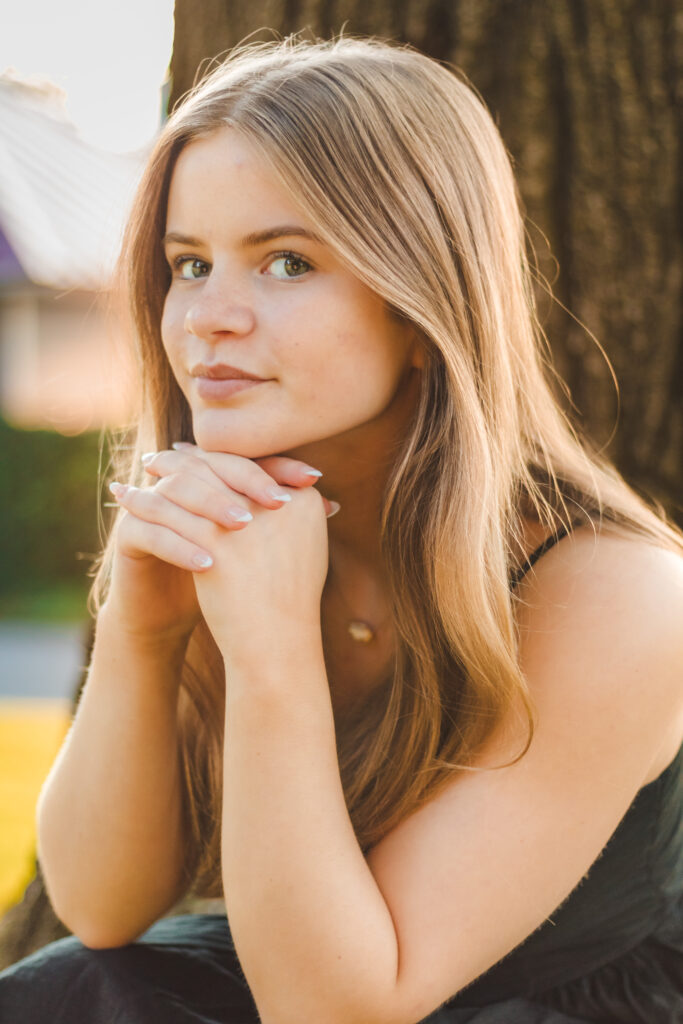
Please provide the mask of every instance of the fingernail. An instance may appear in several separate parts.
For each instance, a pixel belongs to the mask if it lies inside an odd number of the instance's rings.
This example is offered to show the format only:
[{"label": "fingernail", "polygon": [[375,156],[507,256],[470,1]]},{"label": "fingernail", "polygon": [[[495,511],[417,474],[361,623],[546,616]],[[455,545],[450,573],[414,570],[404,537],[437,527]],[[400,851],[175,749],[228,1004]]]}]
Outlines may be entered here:
[{"label": "fingernail", "polygon": [[293,499],[291,495],[280,491],[275,488],[268,488],[267,491],[268,496],[275,500],[278,500],[284,502],[289,502]]},{"label": "fingernail", "polygon": [[141,461],[143,465],[147,465],[155,456],[156,452],[148,452],[141,455]]},{"label": "fingernail", "polygon": [[191,444],[186,442],[175,442],[170,446],[175,450],[181,450],[184,448],[190,448],[195,447]]},{"label": "fingernail", "polygon": [[318,478],[323,476],[322,472],[316,469],[310,468],[303,471],[305,475],[312,476]]},{"label": "fingernail", "polygon": [[330,501],[329,503],[332,507],[330,512],[328,513],[326,517],[329,518],[336,514],[340,509],[341,507],[339,503],[335,501]]},{"label": "fingernail", "polygon": [[128,489],[126,485],[120,483],[112,480],[108,486],[111,493],[117,497],[121,497],[126,491]]},{"label": "fingernail", "polygon": [[232,507],[228,509],[228,515],[233,521],[240,522],[248,522],[253,520],[253,515],[249,512],[239,507]]},{"label": "fingernail", "polygon": [[213,559],[208,555],[197,554],[192,558],[193,563],[199,567],[203,568],[207,568],[213,565]]}]

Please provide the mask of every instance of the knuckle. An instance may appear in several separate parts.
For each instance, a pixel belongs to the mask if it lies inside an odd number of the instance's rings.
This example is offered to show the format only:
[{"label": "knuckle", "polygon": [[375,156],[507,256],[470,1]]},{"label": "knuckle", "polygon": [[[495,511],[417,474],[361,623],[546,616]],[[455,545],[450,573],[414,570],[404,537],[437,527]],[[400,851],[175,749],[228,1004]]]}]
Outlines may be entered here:
[{"label": "knuckle", "polygon": [[134,509],[143,509],[153,501],[156,494],[156,486],[140,488],[131,488],[127,496],[129,505]]},{"label": "knuckle", "polygon": [[176,492],[179,476],[177,472],[171,472],[162,477],[155,486],[155,491],[162,494],[171,494]]},{"label": "knuckle", "polygon": [[207,482],[215,484],[221,481],[221,477],[208,464],[205,460],[190,457],[186,463],[180,467],[178,472],[182,471],[183,478],[197,479],[198,478]]},{"label": "knuckle", "polygon": [[159,474],[163,473],[168,463],[167,457],[168,453],[165,451],[160,451],[154,454],[152,458],[143,463],[145,471],[149,472],[153,471],[153,475]]}]

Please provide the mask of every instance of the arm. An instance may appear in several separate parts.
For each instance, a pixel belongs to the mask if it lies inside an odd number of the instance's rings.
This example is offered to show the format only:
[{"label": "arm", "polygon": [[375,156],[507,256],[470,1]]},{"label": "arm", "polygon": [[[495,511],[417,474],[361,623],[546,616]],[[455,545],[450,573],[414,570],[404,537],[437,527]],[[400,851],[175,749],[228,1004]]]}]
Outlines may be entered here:
[{"label": "arm", "polygon": [[49,894],[58,915],[87,945],[114,946],[132,941],[177,900],[184,890],[185,838],[182,785],[179,758],[178,702],[180,674],[189,637],[200,616],[195,589],[196,555],[206,555],[210,544],[246,526],[231,514],[234,507],[243,512],[245,495],[271,508],[282,504],[269,490],[282,482],[306,489],[317,478],[305,464],[279,456],[255,461],[223,453],[202,453],[199,460],[192,445],[181,445],[181,451],[165,450],[145,461],[147,473],[158,482],[146,488],[116,486],[117,499],[125,512],[116,522],[115,551],[109,596],[99,615],[91,667],[75,721],[44,787],[38,806],[39,853]]},{"label": "arm", "polygon": [[[680,679],[683,578],[680,559],[629,541],[582,539],[585,565],[573,572],[550,573],[551,557],[539,572],[523,625],[522,661],[538,711],[537,735],[525,759],[509,769],[458,776],[435,798],[392,831],[363,860],[346,815],[336,765],[334,739],[323,665],[312,636],[275,635],[270,650],[282,648],[277,660],[264,652],[235,666],[225,650],[228,704],[224,809],[224,883],[228,913],[238,954],[265,1024],[313,1020],[323,1024],[414,1024],[489,968],[539,926],[568,895],[599,854],[650,771],[664,743],[676,738],[682,727]],[[482,765],[498,765],[519,749],[521,733],[512,715],[483,754]]]},{"label": "arm", "polygon": [[178,761],[177,708],[180,670],[186,644],[148,646],[125,632],[105,604],[100,613],[88,678],[70,731],[41,792],[37,814],[39,856],[48,892],[58,917],[89,946],[113,946],[132,941],[182,895],[184,851],[181,782]]},{"label": "arm", "polygon": [[253,668],[226,660],[227,675],[222,850],[223,881],[228,917],[236,948],[264,1024],[285,1024],[306,1021],[368,1024],[375,1019],[370,1011],[379,993],[392,990],[397,970],[398,947],[390,912],[359,847],[348,816],[339,775],[330,698],[319,634],[279,635],[268,629],[268,651],[278,651],[278,658],[255,657]]}]

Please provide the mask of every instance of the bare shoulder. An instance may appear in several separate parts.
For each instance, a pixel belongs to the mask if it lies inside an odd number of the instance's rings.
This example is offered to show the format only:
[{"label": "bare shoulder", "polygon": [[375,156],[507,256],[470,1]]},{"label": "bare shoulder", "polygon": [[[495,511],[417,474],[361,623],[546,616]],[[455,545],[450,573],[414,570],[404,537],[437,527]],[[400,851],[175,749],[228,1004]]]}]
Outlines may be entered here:
[{"label": "bare shoulder", "polygon": [[432,799],[401,821],[368,853],[367,863],[385,899],[396,928],[400,965],[394,1004],[386,1020],[399,1022],[420,1019],[503,957],[540,926],[571,893],[606,846],[640,788],[667,766],[683,736],[683,698],[680,666],[683,654],[683,558],[635,538],[586,529],[562,539],[539,559],[517,590],[520,661],[535,711],[535,733],[524,756],[515,760],[527,737],[526,720],[515,703],[503,717],[469,771],[456,773]]},{"label": "bare shoulder", "polygon": [[[683,556],[638,537],[584,526],[555,545],[540,559],[518,587],[517,619],[520,639],[520,659],[527,678],[552,691],[554,679],[564,686],[568,702],[586,688],[584,707],[612,706],[614,712],[662,718],[662,742],[644,782],[651,781],[671,761],[683,739]],[[567,667],[572,675],[571,695],[567,685]],[[534,697],[543,701],[544,693],[534,693]]]},{"label": "bare shoulder", "polygon": [[400,964],[395,1009],[386,1019],[401,1022],[423,1016],[497,962],[546,921],[575,888],[604,849],[641,788],[659,774],[673,758],[683,735],[683,695],[680,666],[683,660],[683,558],[636,538],[594,533],[588,527],[560,541],[540,558],[517,590],[520,662],[535,711],[535,732],[525,755],[515,760],[527,737],[526,721],[518,706],[510,708],[478,755],[477,770],[456,773],[432,799],[402,821],[368,853],[367,862],[395,922]]},{"label": "bare shoulder", "polygon": [[559,588],[578,584],[595,586],[604,585],[622,589],[632,583],[646,586],[651,578],[653,586],[668,582],[680,592],[683,588],[683,555],[655,544],[654,542],[631,533],[623,533],[608,525],[599,529],[586,525],[575,530],[556,543],[535,565],[522,581],[528,595],[533,594],[533,582],[542,582],[546,593],[549,585],[555,585]]}]

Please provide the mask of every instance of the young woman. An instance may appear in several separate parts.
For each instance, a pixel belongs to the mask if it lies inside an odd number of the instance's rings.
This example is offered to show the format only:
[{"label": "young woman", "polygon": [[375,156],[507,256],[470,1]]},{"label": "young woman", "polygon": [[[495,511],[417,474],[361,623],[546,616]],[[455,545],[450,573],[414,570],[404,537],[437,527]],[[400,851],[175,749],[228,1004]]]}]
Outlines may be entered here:
[{"label": "young woman", "polygon": [[[669,1024],[683,1019],[680,987],[681,806],[683,538],[574,433],[554,399],[524,251],[524,233],[508,157],[493,122],[476,95],[454,72],[412,50],[371,40],[287,41],[241,47],[178,107],[161,134],[138,193],[123,255],[135,321],[142,389],[136,448],[113,490],[120,508],[96,581],[97,631],[89,677],[73,726],[44,788],[38,813],[40,861],[56,912],[74,934],[9,969],[0,980],[0,1020],[57,1022],[263,1022],[267,1024],[572,1024],[593,1021]],[[161,918],[187,893],[224,897],[227,913]]]}]

